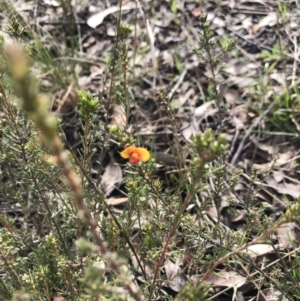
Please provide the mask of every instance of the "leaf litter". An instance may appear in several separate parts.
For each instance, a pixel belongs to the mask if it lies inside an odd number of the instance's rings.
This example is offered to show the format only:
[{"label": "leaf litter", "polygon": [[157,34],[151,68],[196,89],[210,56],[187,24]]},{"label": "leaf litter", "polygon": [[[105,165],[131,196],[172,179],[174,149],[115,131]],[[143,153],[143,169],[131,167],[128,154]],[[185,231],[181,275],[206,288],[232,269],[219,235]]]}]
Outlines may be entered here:
[{"label": "leaf litter", "polygon": [[[215,101],[207,97],[211,75],[210,66],[205,62],[201,62],[192,51],[193,47],[198,47],[199,35],[199,24],[198,17],[207,14],[214,34],[238,39],[236,57],[227,56],[219,63],[224,63],[226,76],[219,75],[226,87],[221,102],[222,107],[229,106],[224,115],[224,127],[231,148],[227,160],[244,171],[230,199],[235,199],[234,203],[227,203],[225,195],[221,204],[221,226],[235,229],[236,224],[243,223],[247,210],[241,209],[233,213],[229,210],[243,204],[250,193],[256,198],[256,202],[269,210],[274,214],[281,214],[283,209],[278,203],[286,207],[287,201],[294,202],[300,195],[298,157],[299,142],[286,136],[282,132],[276,136],[266,134],[273,130],[263,119],[259,119],[265,103],[273,101],[271,96],[284,94],[285,90],[299,73],[297,66],[299,59],[291,50],[295,47],[292,41],[296,37],[299,20],[291,2],[291,9],[286,20],[282,19],[275,13],[276,5],[274,1],[222,1],[221,6],[215,1],[207,1],[200,6],[194,1],[179,1],[176,13],[170,11],[166,1],[141,1],[143,9],[135,11],[136,3],[125,1],[122,10],[125,21],[129,21],[137,14],[137,34],[140,41],[136,51],[145,53],[136,57],[132,48],[129,52],[129,59],[132,65],[135,79],[131,84],[134,97],[134,104],[131,109],[132,128],[137,138],[142,137],[146,144],[153,145],[158,169],[165,173],[177,168],[176,156],[172,153],[173,135],[170,124],[161,111],[155,97],[158,81],[154,72],[150,72],[153,58],[160,66],[158,71],[163,80],[181,129],[182,143],[189,140],[198,133],[210,127],[217,131],[217,110],[214,105]],[[108,33],[108,28],[114,28],[119,9],[116,1],[99,2],[90,0],[91,3],[74,6],[74,12],[83,26],[80,39],[83,51],[83,56],[90,64],[89,73],[80,73],[79,84],[82,89],[91,91],[96,94],[103,90],[104,53],[112,53],[114,43],[113,34]],[[110,206],[116,206],[128,202],[128,198],[114,193],[123,180],[122,167],[111,158],[103,170],[100,184],[107,197],[107,201]],[[76,105],[76,99],[64,91],[60,90],[55,94],[62,102],[56,105],[65,123],[70,125],[65,131],[66,139],[70,145],[76,145],[80,139],[73,109]],[[59,2],[46,0],[36,4],[37,11],[36,21],[50,33],[55,34],[56,30],[55,22],[63,16]],[[202,275],[187,273],[179,264],[167,259],[164,265],[167,280],[164,284],[177,293],[187,280],[197,281]],[[241,271],[230,271],[222,269],[204,281],[213,287],[242,288],[248,281]],[[278,230],[276,238],[281,248],[291,248],[299,243],[298,223],[283,224]],[[265,66],[261,54],[266,53],[276,55],[276,38],[279,34],[285,37],[283,45],[286,57],[277,63],[266,77],[262,74]],[[244,251],[254,259],[274,252],[274,245],[261,243],[249,247]],[[125,129],[126,121],[121,105],[115,105],[112,109],[112,117],[109,123]],[[267,288],[257,292],[257,300],[279,300],[282,294],[275,289]],[[257,78],[268,84],[269,91],[262,103],[255,103],[258,89]],[[144,21],[145,14],[149,17],[153,36],[153,50],[149,48],[147,27]],[[205,208],[213,223],[220,223],[220,217],[215,206]],[[253,169],[261,174],[261,181],[252,182],[248,175]],[[22,14],[30,25],[30,6],[22,6]],[[300,117],[293,114],[293,121],[296,126]],[[127,44],[134,45],[133,34]],[[149,265],[146,272],[151,274],[154,270]],[[247,131],[254,123],[255,125],[247,137]],[[156,11],[155,18],[151,15],[151,9]],[[253,289],[249,286],[248,293]]]}]

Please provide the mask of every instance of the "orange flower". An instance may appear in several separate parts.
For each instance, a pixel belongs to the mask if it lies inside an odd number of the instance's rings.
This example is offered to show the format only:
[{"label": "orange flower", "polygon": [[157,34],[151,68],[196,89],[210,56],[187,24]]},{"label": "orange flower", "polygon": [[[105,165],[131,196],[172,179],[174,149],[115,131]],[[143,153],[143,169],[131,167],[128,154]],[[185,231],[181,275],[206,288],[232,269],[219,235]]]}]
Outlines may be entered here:
[{"label": "orange flower", "polygon": [[129,162],[132,164],[136,164],[141,161],[145,162],[149,160],[150,158],[150,154],[148,150],[144,148],[134,147],[136,146],[133,145],[126,147],[120,154],[122,158],[127,159],[129,159]]}]

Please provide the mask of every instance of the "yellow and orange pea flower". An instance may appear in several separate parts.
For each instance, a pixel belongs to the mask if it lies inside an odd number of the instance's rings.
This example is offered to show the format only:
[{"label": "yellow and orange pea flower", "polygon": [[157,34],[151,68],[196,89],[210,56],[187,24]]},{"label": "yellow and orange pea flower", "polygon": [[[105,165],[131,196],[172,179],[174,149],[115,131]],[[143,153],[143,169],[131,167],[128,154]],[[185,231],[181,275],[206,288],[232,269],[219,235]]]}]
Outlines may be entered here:
[{"label": "yellow and orange pea flower", "polygon": [[135,145],[131,145],[131,146],[126,147],[120,154],[122,158],[127,159],[129,159],[129,162],[132,164],[136,164],[140,162],[140,161],[145,162],[149,160],[150,158],[150,154],[148,150],[144,148],[133,146]]}]

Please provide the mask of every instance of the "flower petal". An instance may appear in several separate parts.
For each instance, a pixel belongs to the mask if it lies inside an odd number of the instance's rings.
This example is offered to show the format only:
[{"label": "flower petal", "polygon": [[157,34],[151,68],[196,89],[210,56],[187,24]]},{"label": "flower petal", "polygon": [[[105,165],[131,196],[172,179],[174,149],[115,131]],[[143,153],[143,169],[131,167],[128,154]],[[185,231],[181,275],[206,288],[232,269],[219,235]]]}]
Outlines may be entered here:
[{"label": "flower petal", "polygon": [[135,146],[130,146],[126,148],[120,153],[120,154],[122,158],[126,159],[130,158],[130,157],[136,148]]},{"label": "flower petal", "polygon": [[132,164],[137,164],[141,159],[138,153],[134,152],[130,157],[129,163],[130,162]]},{"label": "flower petal", "polygon": [[150,158],[150,154],[148,150],[144,148],[136,148],[136,150],[140,156],[140,159],[144,162],[148,161]]}]

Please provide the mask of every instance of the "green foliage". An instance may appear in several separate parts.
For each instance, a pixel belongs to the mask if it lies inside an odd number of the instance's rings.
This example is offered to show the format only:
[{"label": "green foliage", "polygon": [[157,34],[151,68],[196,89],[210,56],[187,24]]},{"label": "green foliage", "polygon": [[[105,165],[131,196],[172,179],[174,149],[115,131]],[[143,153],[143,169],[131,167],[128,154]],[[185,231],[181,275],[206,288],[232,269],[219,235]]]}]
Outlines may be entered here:
[{"label": "green foliage", "polygon": [[193,301],[197,300],[202,301],[206,301],[208,296],[208,288],[204,286],[199,285],[197,284],[189,283],[183,287],[178,296],[176,300],[181,301]]},{"label": "green foliage", "polygon": [[222,155],[225,151],[227,147],[226,135],[221,135],[216,139],[215,140],[213,132],[211,129],[207,129],[203,135],[196,135],[195,140],[194,138],[193,144],[201,162],[206,163],[210,162],[211,161],[216,157]]},{"label": "green foliage", "polygon": [[267,61],[276,61],[280,60],[283,56],[282,54],[282,50],[280,45],[278,41],[277,43],[274,44],[271,51],[267,50],[262,51],[258,56],[259,57],[265,59]]},{"label": "green foliage", "polygon": [[17,16],[13,16],[10,20],[10,21],[7,27],[7,32],[12,36],[18,38],[20,38],[25,31],[26,29],[21,23]]},{"label": "green foliage", "polygon": [[[67,294],[73,295],[78,276],[73,266],[69,264],[69,260],[78,261],[75,250],[67,241],[67,237],[74,237],[74,225],[73,220],[68,220],[64,223],[65,217],[67,212],[73,214],[72,205],[68,201],[68,194],[61,195],[61,189],[65,187],[61,181],[61,172],[52,165],[45,162],[47,153],[40,145],[37,131],[16,108],[12,106],[2,97],[0,107],[8,114],[5,121],[6,126],[1,129],[2,140],[1,147],[1,166],[6,170],[2,176],[1,187],[1,198],[8,208],[14,204],[19,204],[19,212],[24,218],[22,225],[15,219],[2,215],[0,219],[2,227],[0,236],[1,244],[1,255],[5,262],[6,275],[2,280],[5,284],[5,296],[9,300],[14,291],[23,288],[30,293],[31,298],[50,298],[52,291],[59,288]],[[14,180],[3,182],[4,177]],[[43,233],[49,233],[46,237]],[[63,227],[59,225],[65,223]]]},{"label": "green foliage", "polygon": [[[229,167],[225,160],[229,148],[222,124],[222,113],[219,75],[225,72],[220,58],[236,50],[237,40],[224,36],[217,39],[205,15],[199,19],[202,30],[198,48],[193,51],[201,62],[207,64],[211,72],[206,93],[207,99],[214,100],[218,113],[218,130],[209,129],[189,139],[179,139],[181,129],[167,93],[163,87],[156,92],[156,101],[174,136],[170,148],[177,167],[166,172],[170,177],[160,177],[154,149],[151,160],[133,165],[123,163],[121,157],[113,154],[112,148],[117,148],[116,154],[128,144],[139,143],[139,137],[130,124],[130,110],[132,106],[130,48],[127,40],[134,30],[129,26],[121,24],[118,18],[115,50],[106,57],[107,69],[104,75],[104,98],[97,98],[87,91],[75,91],[78,98],[76,116],[79,126],[80,148],[75,150],[60,140],[60,128],[65,124],[50,112],[50,102],[47,96],[38,91],[53,92],[38,82],[34,72],[52,69],[47,78],[54,87],[77,87],[75,67],[66,63],[58,65],[37,34],[23,23],[19,16],[12,16],[6,30],[22,47],[5,48],[2,38],[0,56],[1,71],[0,88],[0,199],[5,207],[0,216],[0,296],[7,300],[53,300],[56,296],[70,300],[209,300],[211,291],[202,283],[223,268],[231,272],[237,270],[238,265],[250,264],[251,268],[255,267],[268,285],[273,285],[288,296],[299,298],[299,292],[295,288],[299,281],[299,259],[296,252],[292,251],[293,263],[286,267],[278,263],[270,274],[242,252],[248,247],[266,240],[284,223],[299,220],[300,206],[298,202],[287,208],[285,215],[276,221],[265,215],[265,207],[256,207],[257,182],[271,173],[272,169],[262,172],[253,168],[242,205],[236,201],[235,189],[241,180],[242,170]],[[279,96],[274,94],[269,97],[276,105],[267,114],[265,121],[278,127],[285,123],[286,131],[293,132],[293,123],[299,111],[299,92],[296,86]],[[126,205],[120,210],[108,205],[103,173],[112,174],[109,181],[119,172],[126,190]],[[221,213],[223,202],[229,205],[229,215],[237,216],[241,205],[244,213],[242,228],[233,231],[223,224]],[[172,287],[174,278],[191,271],[202,279],[201,285],[188,281],[178,289],[179,293],[174,298],[165,293],[165,289]],[[269,63],[264,73],[269,74],[284,56],[281,46],[277,43],[272,49],[261,53],[259,57]],[[120,107],[123,123],[111,122],[110,109]],[[74,24],[67,1],[62,1],[63,10],[68,17],[69,30]],[[168,261],[172,263],[180,262],[173,278],[169,277],[166,265]],[[70,36],[72,59],[77,56],[77,40]],[[174,54],[176,69],[182,73],[184,68],[178,56]],[[179,11],[176,1],[170,1],[173,16]],[[286,6],[278,4],[281,13],[286,14]],[[267,87],[261,85],[260,93],[266,93]],[[186,154],[181,153],[183,140],[185,145]],[[252,107],[262,114],[263,104],[260,108]],[[257,279],[249,277],[249,281],[256,284]],[[60,49],[53,40],[53,49]],[[288,284],[283,284],[281,279],[288,279]],[[165,185],[168,180],[174,185]]]},{"label": "green foliage", "polygon": [[90,92],[80,91],[78,91],[79,103],[79,107],[78,112],[80,116],[83,120],[89,119],[91,114],[96,112],[99,106],[99,100],[96,98],[92,96]]}]

